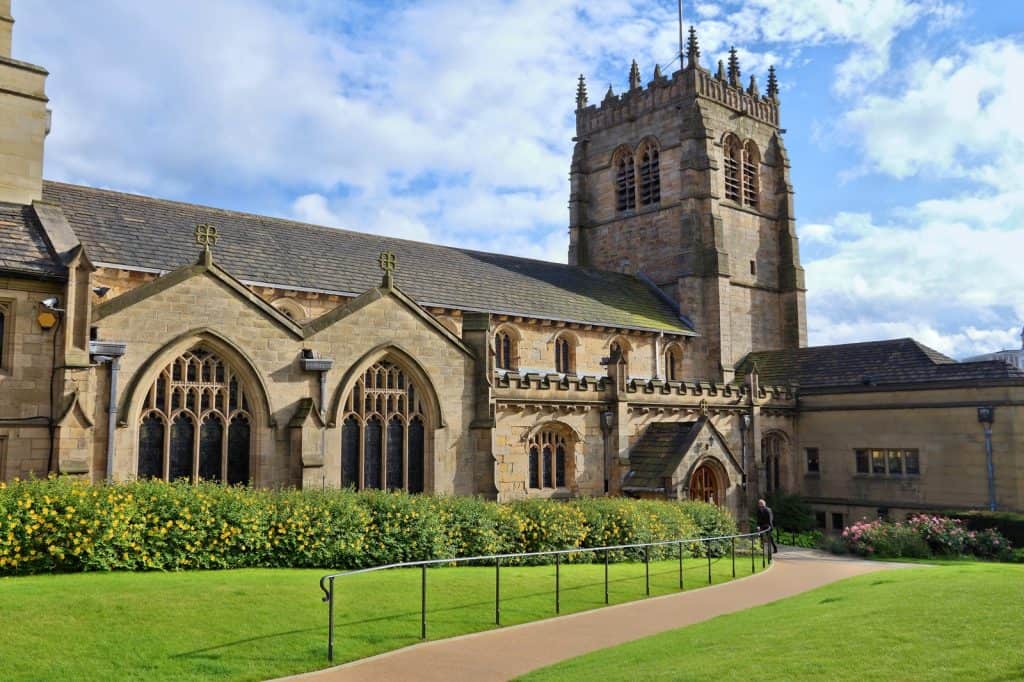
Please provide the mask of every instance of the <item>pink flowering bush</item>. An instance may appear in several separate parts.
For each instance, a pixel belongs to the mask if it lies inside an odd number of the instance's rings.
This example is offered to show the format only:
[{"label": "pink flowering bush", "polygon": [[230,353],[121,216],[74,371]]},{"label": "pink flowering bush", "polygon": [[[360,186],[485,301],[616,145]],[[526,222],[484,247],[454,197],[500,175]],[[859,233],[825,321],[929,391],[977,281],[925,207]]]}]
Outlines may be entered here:
[{"label": "pink flowering bush", "polygon": [[902,523],[879,520],[869,521],[863,520],[843,529],[842,540],[847,551],[864,556],[923,558],[935,555],[944,556],[974,555],[979,557],[1005,560],[1013,554],[1010,544],[997,530],[969,531],[961,520],[925,514],[914,516]]}]

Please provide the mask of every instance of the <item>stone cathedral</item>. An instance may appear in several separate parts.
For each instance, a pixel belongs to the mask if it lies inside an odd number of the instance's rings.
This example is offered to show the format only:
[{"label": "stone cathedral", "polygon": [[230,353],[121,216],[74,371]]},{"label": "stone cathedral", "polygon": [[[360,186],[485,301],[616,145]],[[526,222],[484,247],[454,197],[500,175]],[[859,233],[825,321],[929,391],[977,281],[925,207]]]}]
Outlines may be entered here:
[{"label": "stone cathedral", "polygon": [[[714,70],[703,62],[693,29],[679,71],[645,80],[634,61],[625,91],[590,103],[582,75],[576,92],[576,138],[570,169],[568,265],[400,240],[43,179],[43,150],[50,123],[44,68],[12,59],[10,0],[0,0],[0,480],[57,473],[98,481],[154,477],[268,486],[377,488],[509,499],[609,495],[704,500],[727,506],[743,520],[758,497],[780,488],[809,499],[823,528],[834,529],[861,515],[979,506],[1024,507],[1024,372],[999,361],[959,363],[911,339],[807,348],[805,293],[776,75],[770,70],[762,94],[754,77],[744,82],[735,51]],[[985,439],[992,445],[995,477],[986,478]]]}]

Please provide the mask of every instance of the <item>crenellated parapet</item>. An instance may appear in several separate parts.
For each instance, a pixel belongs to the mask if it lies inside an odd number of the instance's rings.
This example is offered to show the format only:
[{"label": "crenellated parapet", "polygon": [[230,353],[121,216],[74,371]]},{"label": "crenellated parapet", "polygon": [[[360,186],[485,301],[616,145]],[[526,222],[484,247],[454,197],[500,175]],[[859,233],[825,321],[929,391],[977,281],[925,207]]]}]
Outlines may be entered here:
[{"label": "crenellated parapet", "polygon": [[702,67],[699,60],[700,54],[695,31],[691,26],[685,67],[668,78],[662,75],[660,66],[655,66],[653,79],[644,87],[640,81],[639,68],[636,62],[632,61],[629,77],[629,90],[617,96],[610,85],[604,98],[597,104],[588,104],[584,79],[581,74],[578,83],[576,97],[576,137],[584,137],[597,131],[632,122],[649,112],[685,99],[699,97],[712,100],[737,112],[777,128],[779,124],[779,103],[777,78],[773,67],[769,69],[767,93],[762,96],[752,75],[746,89],[741,82],[739,60],[735,48],[730,50],[728,73],[720,62],[716,75]]}]

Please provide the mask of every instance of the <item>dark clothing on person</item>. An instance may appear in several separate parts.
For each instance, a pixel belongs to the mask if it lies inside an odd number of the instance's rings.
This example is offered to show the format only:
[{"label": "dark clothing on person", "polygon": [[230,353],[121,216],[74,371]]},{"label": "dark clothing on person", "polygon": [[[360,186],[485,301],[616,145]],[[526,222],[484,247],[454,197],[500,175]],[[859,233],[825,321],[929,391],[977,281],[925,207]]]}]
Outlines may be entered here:
[{"label": "dark clothing on person", "polygon": [[769,532],[767,536],[773,553],[778,551],[774,538],[771,532],[774,526],[774,516],[771,508],[767,506],[761,507],[759,506],[757,510],[757,522],[759,531],[763,531],[768,530]]}]

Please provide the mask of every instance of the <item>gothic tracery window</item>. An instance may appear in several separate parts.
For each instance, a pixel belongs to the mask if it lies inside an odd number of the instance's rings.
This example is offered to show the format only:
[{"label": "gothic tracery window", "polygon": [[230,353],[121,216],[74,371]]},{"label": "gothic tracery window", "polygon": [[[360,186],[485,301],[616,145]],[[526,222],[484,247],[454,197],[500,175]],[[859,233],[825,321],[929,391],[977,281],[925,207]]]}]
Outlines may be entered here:
[{"label": "gothic tracery window", "polygon": [[742,197],[740,171],[741,158],[742,152],[739,141],[734,135],[728,135],[724,142],[724,174],[725,182],[724,193],[726,199],[739,203]]},{"label": "gothic tracery window", "polygon": [[633,158],[630,154],[622,154],[618,159],[616,166],[616,210],[621,212],[636,209],[636,189],[635,166]]},{"label": "gothic tracery window", "polygon": [[530,438],[528,445],[529,475],[528,486],[533,489],[556,488],[563,488],[567,486],[567,463],[569,456],[569,444],[564,435],[553,429],[544,429]]},{"label": "gothic tracery window", "polygon": [[252,412],[246,391],[232,368],[217,355],[201,347],[185,352],[163,369],[145,396],[140,416],[137,478],[146,478],[226,481],[230,484],[247,484],[250,479],[250,461]]},{"label": "gothic tracery window", "polygon": [[642,149],[639,158],[640,193],[640,205],[645,206],[660,203],[660,183],[659,152],[657,148],[649,144]]},{"label": "gothic tracery window", "polygon": [[509,331],[500,331],[494,336],[495,356],[495,367],[499,369],[511,370],[515,368],[515,357],[516,345],[515,340]]},{"label": "gothic tracery window", "polygon": [[401,367],[388,361],[381,361],[369,367],[358,380],[345,401],[342,429],[342,458],[341,485],[364,489],[404,490],[415,493],[424,491],[425,470],[426,416],[422,401],[423,391]]}]

